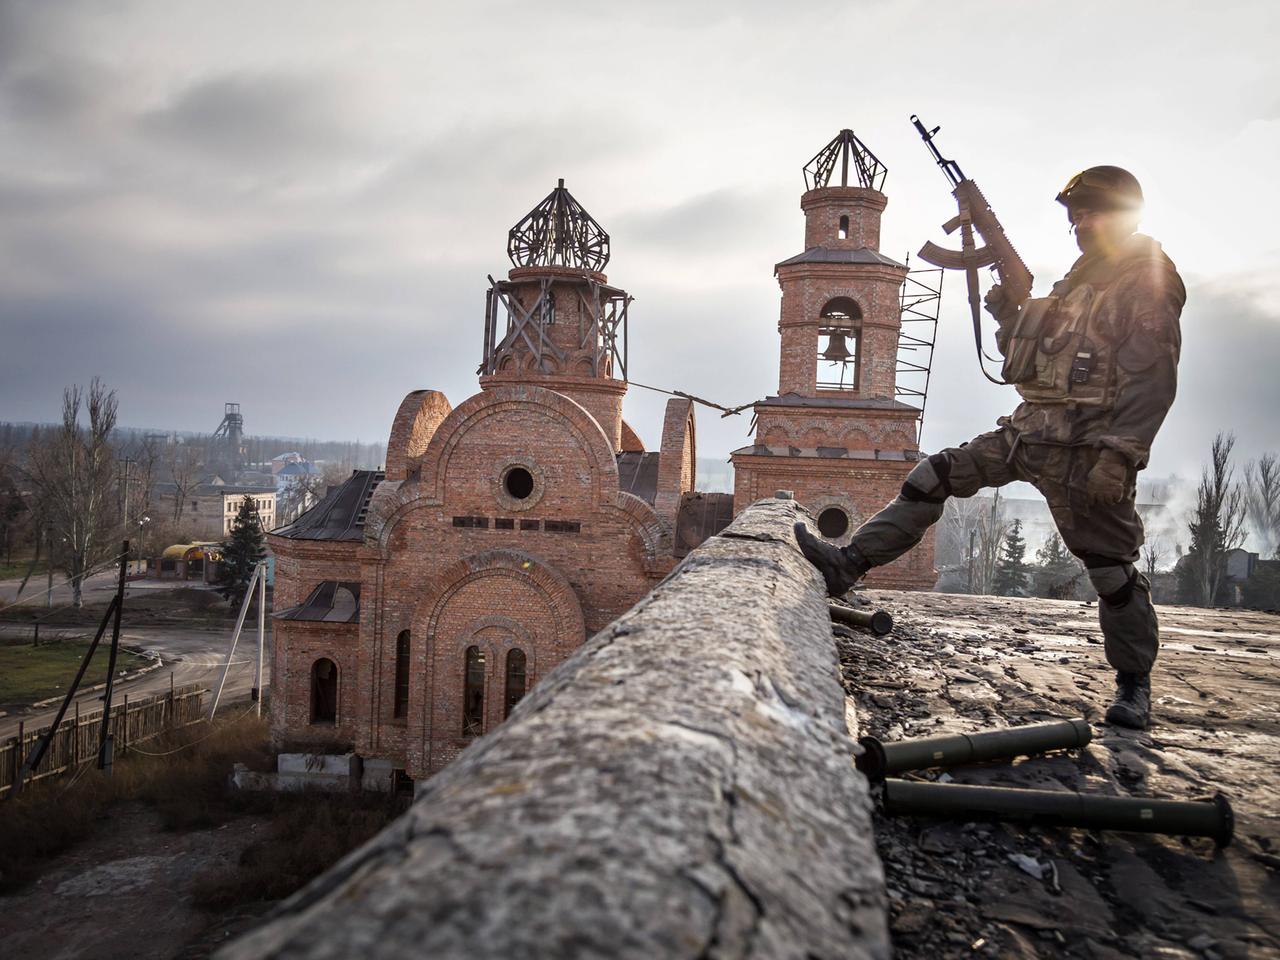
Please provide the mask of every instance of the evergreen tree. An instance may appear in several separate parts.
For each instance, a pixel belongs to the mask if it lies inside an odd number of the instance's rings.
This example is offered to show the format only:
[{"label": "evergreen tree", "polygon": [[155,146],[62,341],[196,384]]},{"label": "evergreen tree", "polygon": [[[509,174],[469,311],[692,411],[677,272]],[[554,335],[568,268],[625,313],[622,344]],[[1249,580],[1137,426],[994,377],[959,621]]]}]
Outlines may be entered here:
[{"label": "evergreen tree", "polygon": [[1000,555],[997,559],[993,581],[993,590],[997,595],[1008,596],[1023,596],[1027,595],[1028,573],[1025,558],[1026,542],[1021,533],[1022,525],[1020,520],[1014,520],[1002,542]]},{"label": "evergreen tree", "polygon": [[218,583],[220,594],[234,606],[242,602],[256,565],[265,558],[265,543],[261,521],[252,498],[246,495],[233,522],[230,537],[223,545]]},{"label": "evergreen tree", "polygon": [[1038,565],[1032,569],[1034,594],[1038,596],[1056,599],[1069,599],[1075,595],[1075,589],[1084,573],[1082,565],[1067,549],[1060,535],[1055,531],[1036,554]]}]

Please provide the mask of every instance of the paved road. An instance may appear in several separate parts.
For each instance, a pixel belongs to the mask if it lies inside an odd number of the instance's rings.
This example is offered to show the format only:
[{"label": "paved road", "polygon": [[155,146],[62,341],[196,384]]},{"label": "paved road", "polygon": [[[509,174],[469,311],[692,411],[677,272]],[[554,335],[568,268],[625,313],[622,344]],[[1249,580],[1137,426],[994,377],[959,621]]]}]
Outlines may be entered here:
[{"label": "paved road", "polygon": [[[142,696],[168,691],[171,680],[177,686],[195,683],[203,684],[211,690],[215,688],[224,664],[232,630],[231,626],[219,629],[162,626],[129,628],[127,623],[122,630],[122,642],[162,659],[163,666],[137,679],[116,684],[114,698]],[[256,624],[246,624],[229,674],[221,703],[247,702],[252,684],[256,655]],[[12,711],[0,719],[0,739],[16,734],[18,722],[23,721],[29,731],[51,723],[56,712],[58,703],[46,708],[22,712]],[[100,690],[77,696],[82,713],[100,707]],[[268,684],[271,643],[270,624],[268,623],[264,661],[264,687]],[[57,627],[58,634],[69,635],[82,632],[91,637],[94,628]],[[98,656],[105,655],[105,647],[101,647]],[[9,632],[15,628],[0,628]]]},{"label": "paved road", "polygon": [[[0,580],[0,620],[5,616],[4,608],[15,604],[28,608],[65,607],[72,603],[72,592],[67,580],[63,575],[55,573],[52,592],[49,591],[47,577],[43,574],[32,577],[19,598],[18,591],[22,578]],[[85,580],[81,590],[84,604],[106,603],[117,587],[119,567],[103,571]],[[126,583],[126,598],[149,592],[172,590],[179,587],[202,587],[198,581],[182,581],[151,579],[140,579]]]}]

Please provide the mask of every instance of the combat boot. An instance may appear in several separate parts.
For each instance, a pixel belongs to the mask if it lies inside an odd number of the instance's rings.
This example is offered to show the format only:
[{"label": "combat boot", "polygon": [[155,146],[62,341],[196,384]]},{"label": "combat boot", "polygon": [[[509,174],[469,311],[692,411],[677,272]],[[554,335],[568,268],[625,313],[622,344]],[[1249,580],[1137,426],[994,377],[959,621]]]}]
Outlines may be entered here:
[{"label": "combat boot", "polygon": [[839,548],[814,536],[803,522],[797,522],[794,526],[795,536],[803,554],[823,576],[829,595],[835,597],[843,596],[870,568],[856,553],[852,547]]},{"label": "combat boot", "polygon": [[1145,730],[1149,727],[1150,713],[1150,675],[1119,671],[1116,676],[1117,686],[1115,698],[1107,710],[1105,716],[1106,723],[1139,730]]}]

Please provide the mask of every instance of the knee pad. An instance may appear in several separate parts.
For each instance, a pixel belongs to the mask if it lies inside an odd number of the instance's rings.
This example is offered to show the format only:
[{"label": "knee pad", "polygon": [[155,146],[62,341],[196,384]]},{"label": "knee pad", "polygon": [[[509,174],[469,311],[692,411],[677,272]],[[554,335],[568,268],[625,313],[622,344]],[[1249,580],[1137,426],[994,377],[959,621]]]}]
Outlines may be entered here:
[{"label": "knee pad", "polygon": [[1093,566],[1087,564],[1087,571],[1090,579],[1101,600],[1114,607],[1123,607],[1128,603],[1139,582],[1139,573],[1132,563],[1117,563],[1107,560],[1104,565]]},{"label": "knee pad", "polygon": [[903,499],[911,502],[942,503],[952,494],[950,479],[950,460],[943,454],[934,454],[919,462],[908,475],[902,486],[900,494]]}]

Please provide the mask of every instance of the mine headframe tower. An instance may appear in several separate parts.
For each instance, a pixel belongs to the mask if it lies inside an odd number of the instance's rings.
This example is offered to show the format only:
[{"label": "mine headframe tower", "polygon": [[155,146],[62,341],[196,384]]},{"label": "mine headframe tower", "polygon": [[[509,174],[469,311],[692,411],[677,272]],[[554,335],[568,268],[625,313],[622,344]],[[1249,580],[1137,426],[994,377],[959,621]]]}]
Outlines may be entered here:
[{"label": "mine headframe tower", "polygon": [[219,465],[232,475],[223,478],[233,484],[244,468],[243,420],[239,403],[227,402],[224,406],[224,417],[210,439],[207,459],[210,463]]}]

